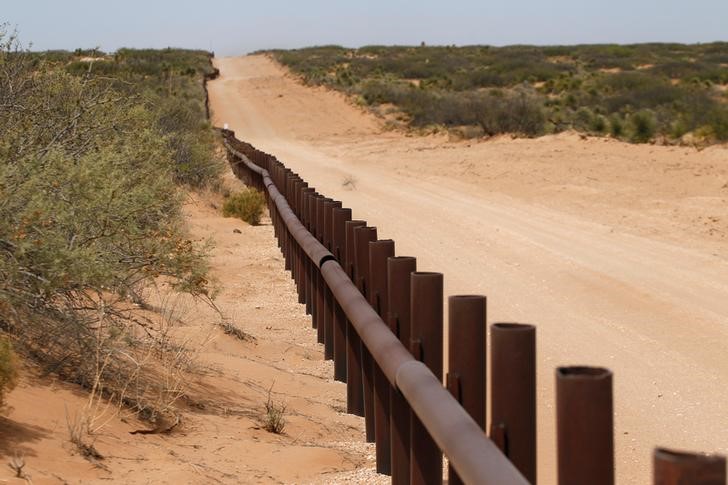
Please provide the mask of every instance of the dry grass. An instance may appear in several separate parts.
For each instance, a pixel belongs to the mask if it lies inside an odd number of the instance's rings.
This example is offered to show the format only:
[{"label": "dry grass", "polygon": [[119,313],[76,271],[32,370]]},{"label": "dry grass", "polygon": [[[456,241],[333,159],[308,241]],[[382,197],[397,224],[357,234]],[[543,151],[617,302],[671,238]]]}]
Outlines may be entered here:
[{"label": "dry grass", "polygon": [[286,424],[285,416],[286,406],[284,403],[278,403],[273,401],[271,393],[272,393],[273,383],[267,392],[267,400],[265,404],[265,412],[263,416],[263,428],[267,431],[276,434],[282,434]]}]

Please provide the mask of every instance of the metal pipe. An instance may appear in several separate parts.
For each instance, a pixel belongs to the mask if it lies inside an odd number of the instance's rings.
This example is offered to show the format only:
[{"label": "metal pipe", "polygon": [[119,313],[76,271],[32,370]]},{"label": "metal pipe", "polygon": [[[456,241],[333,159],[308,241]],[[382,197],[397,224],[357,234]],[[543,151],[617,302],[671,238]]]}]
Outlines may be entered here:
[{"label": "metal pipe", "polygon": [[558,484],[563,485],[579,485],[587,483],[595,485],[612,485],[614,480],[613,413],[612,390],[612,373],[608,369],[591,367],[559,367],[556,371],[557,443],[558,465]]},{"label": "metal pipe", "polygon": [[[346,382],[347,378],[346,359],[346,329],[347,321],[343,310],[334,297],[334,334],[333,338],[334,354],[334,378],[339,381]],[[346,250],[346,231],[345,222],[351,220],[352,212],[350,208],[333,208],[333,214],[332,235],[333,233],[332,253],[341,266],[345,267],[344,263]]]},{"label": "metal pipe", "polygon": [[726,485],[726,457],[718,455],[710,455],[678,451],[661,448],[655,448],[653,456],[654,485]]},{"label": "metal pipe", "polygon": [[[355,236],[354,241],[356,257],[356,274],[358,275],[359,289],[366,300],[370,294],[369,253],[369,242],[377,240],[377,232],[376,227],[370,227],[366,226],[357,228],[354,231]],[[373,388],[374,384],[373,369],[373,360],[370,352],[365,345],[361,345],[362,382],[363,386],[364,412],[365,418],[366,438],[367,442],[374,442],[375,438],[375,422]]]},{"label": "metal pipe", "polygon": [[[441,384],[443,375],[443,273],[425,272],[414,272],[411,276],[411,330],[410,351],[415,359],[424,363]],[[420,418],[413,414],[411,421],[410,438],[411,452],[410,457],[411,481],[412,485],[442,483],[442,453]],[[414,407],[414,403],[410,400],[410,404]]]},{"label": "metal pipe", "polygon": [[[361,342],[358,334],[349,320],[347,323],[347,412],[364,417],[363,391],[361,359]],[[346,266],[348,278],[352,282],[357,280],[356,267],[355,262],[356,258],[355,247],[355,238],[354,229],[366,226],[366,222],[361,220],[352,220],[345,223],[346,237]],[[343,306],[342,299],[337,296],[337,301]],[[336,288],[329,283],[333,291]]]},{"label": "metal pipe", "polygon": [[[486,418],[486,297],[479,295],[455,295],[448,298],[449,358],[448,362],[447,387],[450,392],[482,429],[485,430]],[[453,485],[463,483],[451,464],[448,471],[448,483]]]},{"label": "metal pipe", "polygon": [[[377,363],[373,360],[373,372],[374,384],[373,388],[376,454],[377,472],[387,475],[391,474],[390,417],[390,384]],[[388,315],[388,287],[387,262],[388,258],[393,257],[395,252],[395,245],[393,240],[377,240],[369,243],[369,260],[370,290],[369,303],[384,321]]]},{"label": "metal pipe", "polygon": [[536,484],[536,459],[537,455],[536,440],[536,330],[533,325],[510,323],[496,323],[491,326],[491,437],[510,460],[532,484]]},{"label": "metal pipe", "polygon": [[[387,267],[389,312],[387,321],[391,331],[404,345],[408,346],[410,338],[410,284],[411,273],[416,271],[416,258],[404,256],[388,258]],[[410,431],[411,409],[404,396],[396,389],[392,388],[390,395],[391,425],[391,479],[393,485],[410,485]]]},{"label": "metal pipe", "polygon": [[[333,339],[334,325],[334,302],[330,289],[326,286],[324,281],[324,358],[327,360],[333,360],[334,354],[334,343]],[[332,250],[333,228],[333,209],[342,207],[340,201],[328,200],[324,202],[324,216],[323,239],[322,244],[330,251]]]}]

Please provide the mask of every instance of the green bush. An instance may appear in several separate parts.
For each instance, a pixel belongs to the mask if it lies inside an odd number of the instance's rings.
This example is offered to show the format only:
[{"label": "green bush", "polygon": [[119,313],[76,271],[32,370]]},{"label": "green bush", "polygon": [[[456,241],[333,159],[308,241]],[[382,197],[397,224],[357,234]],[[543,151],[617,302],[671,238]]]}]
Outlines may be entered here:
[{"label": "green bush", "polygon": [[621,117],[617,114],[613,114],[609,119],[609,130],[612,137],[617,138],[621,138],[624,134],[624,123]]},{"label": "green bush", "polygon": [[116,79],[74,75],[21,49],[13,37],[0,32],[0,246],[0,328],[13,337],[16,351],[29,357],[47,371],[88,388],[98,386],[124,403],[147,413],[174,397],[159,374],[159,362],[147,364],[150,355],[162,356],[170,352],[164,325],[129,310],[131,303],[144,303],[140,292],[155,285],[160,277],[173,288],[207,300],[210,290],[205,246],[192,243],[185,231],[181,211],[183,195],[176,183],[176,162],[169,134],[161,129],[160,112],[134,86]]},{"label": "green bush", "polygon": [[637,143],[643,143],[649,141],[654,137],[656,129],[656,123],[654,115],[649,111],[644,110],[634,113],[629,117],[630,135],[630,141]]},{"label": "green bush", "polygon": [[223,215],[226,217],[236,217],[253,225],[258,225],[263,214],[266,204],[266,199],[262,193],[254,189],[248,189],[227,197],[223,205]]},{"label": "green bush", "polygon": [[5,396],[15,387],[17,380],[17,368],[16,359],[9,339],[0,333],[0,411],[2,411],[5,405]]}]

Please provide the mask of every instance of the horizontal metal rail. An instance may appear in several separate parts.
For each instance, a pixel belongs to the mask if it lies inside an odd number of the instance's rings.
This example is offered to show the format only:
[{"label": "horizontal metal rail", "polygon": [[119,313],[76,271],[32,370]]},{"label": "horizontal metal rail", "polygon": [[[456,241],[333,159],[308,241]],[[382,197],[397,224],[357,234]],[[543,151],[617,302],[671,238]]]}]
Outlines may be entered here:
[{"label": "horizontal metal rail", "polygon": [[500,485],[529,483],[502,452],[485,434],[481,428],[444,387],[438,378],[409,352],[367,301],[331,253],[305,228],[274,183],[268,171],[252,162],[246,155],[237,150],[225,139],[225,147],[249,169],[262,177],[264,185],[287,229],[310,260],[317,266],[339,305],[391,385],[401,392],[433,438],[466,483],[476,483]]}]

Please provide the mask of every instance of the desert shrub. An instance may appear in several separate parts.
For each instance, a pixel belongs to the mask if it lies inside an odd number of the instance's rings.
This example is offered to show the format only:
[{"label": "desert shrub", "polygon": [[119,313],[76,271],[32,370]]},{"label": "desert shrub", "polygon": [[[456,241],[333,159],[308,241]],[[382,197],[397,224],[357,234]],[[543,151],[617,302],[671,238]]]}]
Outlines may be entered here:
[{"label": "desert shrub", "polygon": [[715,138],[720,141],[728,141],[728,108],[723,106],[721,107],[716,107],[709,115],[708,122],[713,132]]},{"label": "desert shrub", "polygon": [[576,112],[574,116],[574,127],[581,131],[590,131],[595,117],[594,113],[590,109],[586,107],[580,107]]},{"label": "desert shrub", "polygon": [[0,333],[0,412],[2,411],[5,405],[5,397],[14,387],[17,381],[17,368],[16,359],[9,339]]},{"label": "desert shrub", "polygon": [[643,143],[652,139],[655,134],[656,128],[656,122],[653,114],[649,111],[643,110],[633,114],[628,118],[630,130],[630,141],[637,143]]},{"label": "desert shrub", "polygon": [[[654,120],[654,135],[674,136],[678,133],[700,130],[710,139],[720,140],[718,133],[723,133],[722,113],[727,95],[712,89],[711,85],[728,83],[728,71],[723,64],[728,55],[726,43],[716,42],[711,44],[691,45],[659,43],[625,45],[531,46],[492,47],[488,46],[369,46],[356,49],[329,46],[273,52],[278,59],[313,84],[326,84],[358,97],[371,105],[391,103],[405,113],[411,126],[444,125],[448,127],[485,126],[483,133],[499,133],[511,125],[519,125],[509,113],[496,115],[500,103],[489,99],[487,89],[497,88],[505,92],[510,103],[516,104],[517,118],[534,120],[524,132],[538,134],[546,131],[546,127],[539,128],[539,111],[545,112],[550,132],[573,127],[578,130],[599,133],[609,131],[614,136],[625,136],[622,123],[614,121],[617,115],[622,122],[635,112],[649,110]],[[528,91],[528,102],[517,106],[524,83],[540,83]]]},{"label": "desert shrub", "polygon": [[621,138],[624,134],[624,123],[621,117],[617,114],[612,114],[609,118],[609,131],[613,138]]},{"label": "desert shrub", "polygon": [[169,387],[169,380],[160,377],[165,370],[179,371],[168,357],[167,331],[154,320],[130,311],[144,287],[154,286],[161,276],[172,288],[206,299],[211,291],[207,277],[206,248],[189,240],[183,228],[181,212],[182,195],[175,182],[175,162],[167,134],[160,130],[158,114],[140,96],[118,91],[114,80],[75,75],[35,59],[20,48],[12,36],[0,36],[0,229],[0,329],[13,336],[16,351],[31,358],[46,371],[88,388],[95,387],[151,417],[177,395]]},{"label": "desert shrub", "polygon": [[223,205],[223,215],[226,217],[236,217],[247,222],[252,225],[258,225],[263,214],[266,204],[265,196],[259,191],[250,188],[227,197]]},{"label": "desert shrub", "polygon": [[603,115],[599,114],[593,117],[590,124],[589,129],[593,132],[600,134],[604,133],[607,129],[607,120]]},{"label": "desert shrub", "polygon": [[501,133],[515,133],[528,136],[535,136],[544,133],[546,118],[540,103],[535,99],[524,93],[517,93],[504,96],[495,96],[491,95],[478,98],[472,102],[476,123],[481,126],[484,132],[489,135],[493,135]]}]

